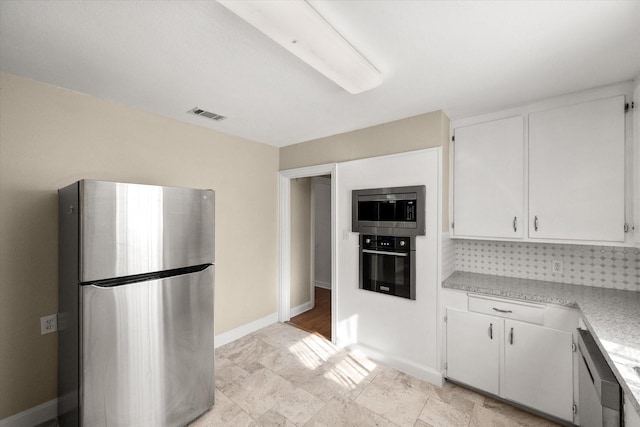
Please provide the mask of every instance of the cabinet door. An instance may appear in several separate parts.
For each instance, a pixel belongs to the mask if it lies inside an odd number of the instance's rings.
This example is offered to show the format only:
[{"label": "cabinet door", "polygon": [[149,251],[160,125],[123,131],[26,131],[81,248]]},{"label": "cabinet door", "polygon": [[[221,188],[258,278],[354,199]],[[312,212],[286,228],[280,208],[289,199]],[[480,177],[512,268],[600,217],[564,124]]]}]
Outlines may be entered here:
[{"label": "cabinet door", "polygon": [[625,173],[624,146],[624,96],[608,98],[529,114],[529,238],[608,241],[624,241],[624,177]]},{"label": "cabinet door", "polygon": [[502,333],[502,320],[494,317],[447,308],[447,377],[497,395],[499,391],[499,343]]},{"label": "cabinet door", "polygon": [[504,327],[505,348],[504,359],[504,372],[501,396],[522,404],[569,421],[573,421],[573,366],[572,333],[551,329],[531,324],[509,320],[505,320]]},{"label": "cabinet door", "polygon": [[524,198],[523,187],[524,173],[523,118],[518,116],[455,129],[453,177],[453,232],[455,236],[515,238],[523,238],[523,208]]}]

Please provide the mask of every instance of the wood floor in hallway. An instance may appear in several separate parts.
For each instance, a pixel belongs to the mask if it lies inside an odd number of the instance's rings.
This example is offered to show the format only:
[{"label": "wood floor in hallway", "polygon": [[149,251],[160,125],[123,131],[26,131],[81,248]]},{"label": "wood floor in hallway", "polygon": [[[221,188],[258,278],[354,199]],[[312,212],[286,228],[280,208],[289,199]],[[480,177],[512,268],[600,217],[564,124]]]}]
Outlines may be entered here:
[{"label": "wood floor in hallway", "polygon": [[315,304],[314,308],[292,318],[289,323],[308,332],[318,334],[324,337],[328,340],[331,340],[331,290],[315,287]]}]

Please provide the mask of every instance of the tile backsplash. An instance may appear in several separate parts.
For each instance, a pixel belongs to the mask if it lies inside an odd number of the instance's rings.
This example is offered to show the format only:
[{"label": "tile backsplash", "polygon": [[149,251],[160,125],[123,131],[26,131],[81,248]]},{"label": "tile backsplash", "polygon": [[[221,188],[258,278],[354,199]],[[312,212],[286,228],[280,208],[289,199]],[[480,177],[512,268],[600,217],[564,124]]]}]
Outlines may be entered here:
[{"label": "tile backsplash", "polygon": [[[455,262],[455,270],[478,273],[599,287],[640,291],[640,248],[537,243],[466,240],[443,238],[443,279],[448,276],[447,255],[452,251],[447,245],[454,246]],[[552,273],[552,264],[555,260],[562,263],[562,273]]]}]

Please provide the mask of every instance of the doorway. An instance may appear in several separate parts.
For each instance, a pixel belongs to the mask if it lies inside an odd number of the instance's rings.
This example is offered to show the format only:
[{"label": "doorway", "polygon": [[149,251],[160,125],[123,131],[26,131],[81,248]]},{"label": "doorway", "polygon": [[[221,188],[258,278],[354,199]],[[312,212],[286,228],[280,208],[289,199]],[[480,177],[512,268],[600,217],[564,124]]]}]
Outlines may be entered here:
[{"label": "doorway", "polygon": [[[279,174],[280,199],[279,226],[279,239],[280,243],[278,309],[280,322],[291,322],[307,330],[317,333],[335,342],[337,286],[336,273],[337,269],[336,250],[336,192],[337,180],[335,164],[329,164],[282,171]],[[302,180],[306,178],[313,178],[314,196],[307,196],[307,211],[303,207],[298,211],[300,200],[296,195],[299,186],[312,188],[311,179]],[[313,208],[318,199],[316,193],[323,193],[330,201],[330,211],[321,212]],[[307,303],[300,304],[300,286],[305,286]],[[296,262],[300,263],[300,253],[306,258],[303,263],[309,268],[302,268],[302,274]],[[312,232],[311,224],[325,226],[323,231]],[[296,235],[306,228],[307,232],[306,240]],[[316,257],[316,246],[324,256]],[[308,248],[308,252],[300,251],[299,247]],[[305,225],[305,216],[309,219]],[[301,207],[306,202],[303,198]],[[327,207],[325,201],[320,203]],[[297,217],[300,212],[301,218]]]},{"label": "doorway", "polygon": [[331,290],[319,287],[315,287],[314,292],[314,303],[313,308],[291,318],[288,323],[306,331],[323,337],[330,341],[332,340],[331,313]]},{"label": "doorway", "polygon": [[291,233],[292,237],[291,272],[291,318],[290,323],[306,331],[320,335],[331,341],[331,177],[327,175],[321,177],[297,178],[291,182]]}]

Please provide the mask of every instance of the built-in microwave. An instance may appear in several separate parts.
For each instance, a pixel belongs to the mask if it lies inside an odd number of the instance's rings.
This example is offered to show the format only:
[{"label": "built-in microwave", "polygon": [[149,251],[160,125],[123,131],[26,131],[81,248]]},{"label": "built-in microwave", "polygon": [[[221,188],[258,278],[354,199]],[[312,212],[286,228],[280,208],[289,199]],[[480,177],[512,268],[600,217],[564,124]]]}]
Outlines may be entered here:
[{"label": "built-in microwave", "polygon": [[425,185],[414,186],[353,190],[352,195],[352,231],[362,233],[380,235],[425,235],[425,208],[426,190]]}]

